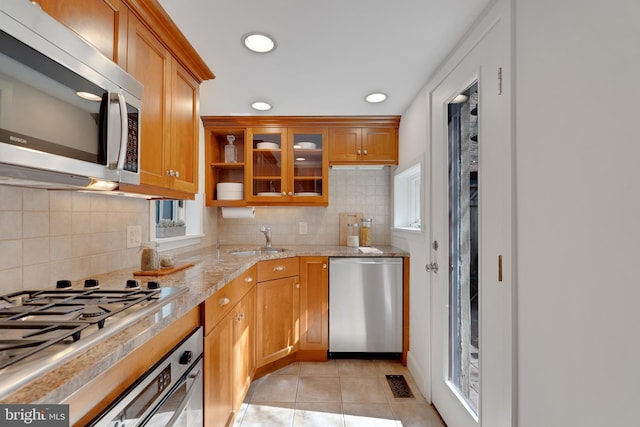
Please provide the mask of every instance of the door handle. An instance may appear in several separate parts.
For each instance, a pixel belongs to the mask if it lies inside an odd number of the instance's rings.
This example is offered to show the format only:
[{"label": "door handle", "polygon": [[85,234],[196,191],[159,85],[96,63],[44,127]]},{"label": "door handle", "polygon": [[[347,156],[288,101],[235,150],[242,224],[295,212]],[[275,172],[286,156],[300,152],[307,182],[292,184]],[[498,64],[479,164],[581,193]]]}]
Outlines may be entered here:
[{"label": "door handle", "polygon": [[434,263],[429,263],[425,265],[425,270],[428,272],[432,272],[437,273],[438,271],[438,263],[436,262],[432,262]]}]

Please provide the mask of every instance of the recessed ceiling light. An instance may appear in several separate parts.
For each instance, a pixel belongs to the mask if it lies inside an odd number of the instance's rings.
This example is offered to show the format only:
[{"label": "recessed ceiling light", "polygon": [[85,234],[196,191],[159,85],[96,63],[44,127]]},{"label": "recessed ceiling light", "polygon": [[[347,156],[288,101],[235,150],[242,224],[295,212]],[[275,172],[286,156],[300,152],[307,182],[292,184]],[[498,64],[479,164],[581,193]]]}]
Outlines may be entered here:
[{"label": "recessed ceiling light", "polygon": [[272,107],[269,103],[262,101],[255,101],[257,102],[253,102],[251,105],[252,108],[257,110],[264,111],[270,110]]},{"label": "recessed ceiling light", "polygon": [[383,93],[379,92],[375,92],[377,93],[372,93],[366,96],[365,100],[370,103],[379,103],[384,101],[387,99],[387,95]]},{"label": "recessed ceiling light", "polygon": [[243,35],[242,40],[243,45],[250,50],[254,52],[261,53],[267,53],[275,49],[277,45],[274,38],[268,34],[262,33],[253,32]]}]

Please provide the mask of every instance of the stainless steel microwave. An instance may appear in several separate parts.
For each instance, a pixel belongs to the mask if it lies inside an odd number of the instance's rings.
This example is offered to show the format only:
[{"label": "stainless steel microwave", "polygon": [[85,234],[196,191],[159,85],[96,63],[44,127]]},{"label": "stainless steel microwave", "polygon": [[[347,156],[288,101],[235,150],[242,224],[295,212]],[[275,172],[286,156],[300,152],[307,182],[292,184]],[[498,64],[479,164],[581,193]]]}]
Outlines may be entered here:
[{"label": "stainless steel microwave", "polygon": [[139,185],[140,149],[140,124],[142,85],[117,65],[69,29],[52,18],[31,2],[23,0],[3,2],[0,6],[0,184],[8,184],[47,188],[110,190],[116,189],[119,183]]}]

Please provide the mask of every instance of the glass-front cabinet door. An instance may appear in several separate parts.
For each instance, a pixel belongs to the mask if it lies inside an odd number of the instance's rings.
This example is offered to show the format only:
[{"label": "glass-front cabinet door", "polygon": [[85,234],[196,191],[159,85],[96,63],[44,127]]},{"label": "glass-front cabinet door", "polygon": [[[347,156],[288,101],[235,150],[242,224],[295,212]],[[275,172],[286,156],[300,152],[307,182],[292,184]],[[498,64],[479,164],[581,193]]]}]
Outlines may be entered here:
[{"label": "glass-front cabinet door", "polygon": [[250,200],[265,202],[286,200],[288,191],[286,166],[288,152],[287,145],[286,128],[254,128],[248,130],[250,155],[248,152],[250,185]]},{"label": "glass-front cabinet door", "polygon": [[288,203],[298,205],[311,205],[326,204],[328,200],[328,181],[327,132],[326,128],[275,128],[248,128],[249,151],[246,156],[251,162],[247,166],[250,179],[249,201],[271,203]]},{"label": "glass-front cabinet door", "polygon": [[291,184],[288,195],[292,195],[296,204],[307,201],[311,203],[328,202],[328,159],[326,147],[328,130],[321,128],[312,129],[296,128],[290,128],[288,132],[289,148],[289,157],[291,161]]}]

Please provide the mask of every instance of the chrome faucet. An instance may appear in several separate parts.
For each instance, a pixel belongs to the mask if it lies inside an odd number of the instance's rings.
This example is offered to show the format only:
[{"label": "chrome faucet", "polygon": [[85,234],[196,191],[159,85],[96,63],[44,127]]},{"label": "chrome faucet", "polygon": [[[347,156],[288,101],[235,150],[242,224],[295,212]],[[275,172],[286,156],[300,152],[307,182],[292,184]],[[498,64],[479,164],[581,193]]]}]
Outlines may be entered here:
[{"label": "chrome faucet", "polygon": [[216,245],[217,257],[220,257],[221,247],[221,242],[225,241],[224,240],[218,239],[216,241]]},{"label": "chrome faucet", "polygon": [[270,227],[262,226],[260,230],[260,232],[261,232],[265,235],[266,241],[265,247],[267,248],[271,248],[272,246],[272,242],[271,240],[272,236],[271,229]]}]

